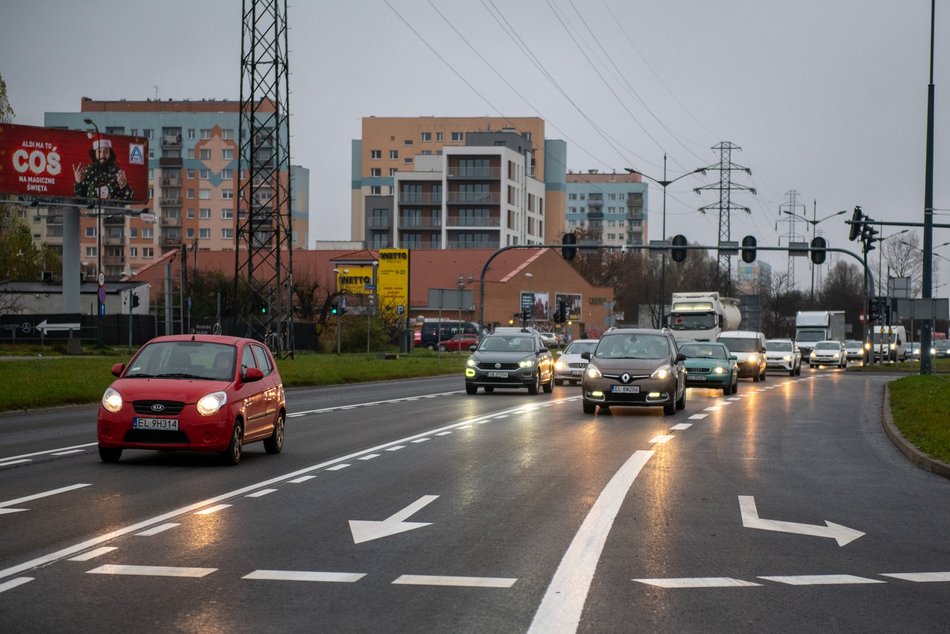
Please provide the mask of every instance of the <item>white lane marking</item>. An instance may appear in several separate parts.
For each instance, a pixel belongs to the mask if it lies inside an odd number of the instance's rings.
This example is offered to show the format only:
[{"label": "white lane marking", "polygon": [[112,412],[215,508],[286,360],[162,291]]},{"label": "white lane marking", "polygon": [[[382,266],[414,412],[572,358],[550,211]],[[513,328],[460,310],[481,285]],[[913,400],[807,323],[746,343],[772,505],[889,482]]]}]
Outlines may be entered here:
[{"label": "white lane marking", "polygon": [[[471,425],[471,418],[441,428],[358,451],[351,454],[306,467],[293,472],[284,474],[181,507],[154,517],[115,530],[22,563],[0,570],[0,580],[63,559],[122,536],[137,532],[168,520],[178,518],[220,501],[232,499],[266,486],[282,483],[347,460],[352,460],[366,454],[388,449],[400,443],[448,429],[462,429]],[[566,397],[556,402],[570,402],[580,397]]]},{"label": "white lane marking", "polygon": [[359,460],[364,461],[366,461],[374,459],[380,457],[381,454],[375,453],[374,454],[370,454],[365,456],[360,457]]},{"label": "white lane marking", "polygon": [[431,439],[427,437],[423,438],[420,438],[412,441],[413,443],[418,444],[430,441]]},{"label": "white lane marking", "polygon": [[712,406],[704,409],[703,411],[710,412],[714,412],[719,411],[720,407],[721,406]]},{"label": "white lane marking", "polygon": [[825,520],[825,526],[775,520],[768,520],[759,517],[754,496],[738,496],[741,518],[743,527],[835,539],[839,546],[842,547],[863,536],[865,533]]},{"label": "white lane marking", "polygon": [[403,449],[406,447],[403,445],[396,445],[398,446],[388,447],[385,451],[391,452],[398,451]]},{"label": "white lane marking", "polygon": [[317,477],[313,475],[306,475],[287,481],[290,483],[299,484],[308,481]]},{"label": "white lane marking", "polygon": [[4,592],[29,582],[34,579],[31,577],[18,577],[20,578],[15,578],[3,583],[0,583],[0,593]]},{"label": "white lane marking", "polygon": [[831,575],[803,575],[781,576],[759,576],[760,579],[791,585],[803,586],[810,585],[838,585],[861,584],[879,584],[886,583],[885,581],[867,578],[846,574],[833,574]]},{"label": "white lane marking", "polygon": [[692,425],[692,423],[678,423],[680,424],[675,425],[670,428],[670,430],[677,431],[681,431],[689,429]]},{"label": "white lane marking", "polygon": [[118,549],[117,547],[105,546],[90,551],[69,559],[69,561],[84,562],[98,557]]},{"label": "white lane marking", "polygon": [[652,444],[663,444],[668,442],[675,437],[672,435],[658,435],[648,440]]},{"label": "white lane marking", "polygon": [[0,467],[12,466],[13,465],[27,463],[32,462],[32,460],[27,458],[28,459],[21,459],[8,461],[0,463]]},{"label": "white lane marking", "polygon": [[230,504],[220,504],[203,509],[194,513],[196,515],[209,515],[225,509],[230,507]]},{"label": "white lane marking", "polygon": [[729,401],[738,401],[741,399],[738,397],[731,397],[725,400]]},{"label": "white lane marking", "polygon": [[255,498],[262,497],[269,494],[273,493],[277,491],[277,489],[271,488],[262,489],[249,494],[245,497],[251,498]]},{"label": "white lane marking", "polygon": [[366,407],[385,404],[397,403],[403,401],[412,401],[421,398],[433,398],[463,393],[461,390],[453,391],[416,397],[410,397],[362,403],[356,405],[342,406],[338,406],[301,411],[287,414],[288,419],[312,414],[317,414],[330,412],[357,407]]},{"label": "white lane marking", "polygon": [[434,434],[437,436],[442,436],[449,435],[453,433],[452,431],[443,431],[438,433]]},{"label": "white lane marking", "polygon": [[599,496],[589,512],[560,563],[533,619],[529,632],[544,634],[555,632],[576,632],[585,601],[606,539],[614,520],[627,493],[639,473],[653,455],[653,451],[637,450],[611,479]]},{"label": "white lane marking", "polygon": [[730,406],[732,403],[728,401],[723,401],[725,402],[721,402],[720,405],[722,407]]},{"label": "white lane marking", "polygon": [[135,535],[144,537],[153,536],[160,533],[171,529],[176,527],[180,525],[179,523],[166,523],[160,525],[138,533]]},{"label": "white lane marking", "polygon": [[432,525],[427,522],[407,522],[406,520],[420,510],[437,499],[438,495],[425,495],[409,505],[383,520],[349,520],[349,524],[354,543],[357,544]]},{"label": "white lane marking", "polygon": [[260,580],[291,581],[323,582],[338,583],[353,583],[363,578],[366,573],[319,572],[321,571],[290,571],[268,570],[257,570],[242,577],[243,579]]},{"label": "white lane marking", "polygon": [[518,580],[514,578],[476,577],[423,575],[402,575],[392,582],[393,585],[412,585],[435,586],[468,587],[495,588],[510,588]]},{"label": "white lane marking", "polygon": [[881,576],[884,576],[908,581],[924,583],[931,582],[950,582],[950,572],[924,572],[922,573],[881,573]]},{"label": "white lane marking", "polygon": [[342,470],[351,466],[350,464],[344,463],[342,464],[337,464],[326,469],[328,471],[337,471]]},{"label": "white lane marking", "polygon": [[687,588],[713,588],[736,587],[748,587],[761,586],[761,584],[728,577],[708,577],[704,578],[669,578],[647,579],[633,579],[633,581],[662,588],[678,589]]},{"label": "white lane marking", "polygon": [[216,568],[178,567],[156,566],[121,565],[109,564],[87,571],[87,574],[99,574],[145,576],[181,577],[196,578],[204,577],[216,571]]},{"label": "white lane marking", "polygon": [[80,484],[76,484],[36,494],[2,502],[0,502],[0,509],[14,506],[18,504],[70,491],[90,486],[92,485],[88,483],[84,483]]},{"label": "white lane marking", "polygon": [[700,420],[704,419],[709,415],[707,414],[701,414],[697,413],[690,416],[689,417],[690,420]]},{"label": "white lane marking", "polygon": [[6,458],[0,459],[4,461],[0,466],[2,466],[10,460],[16,460],[20,463],[22,458],[31,458],[37,456],[47,455],[56,452],[62,452],[75,449],[83,449],[97,445],[97,443],[86,443],[84,444],[64,447],[13,456]]},{"label": "white lane marking", "polygon": [[73,449],[69,450],[54,452],[50,455],[57,456],[62,456],[80,453],[85,453],[86,449]]}]

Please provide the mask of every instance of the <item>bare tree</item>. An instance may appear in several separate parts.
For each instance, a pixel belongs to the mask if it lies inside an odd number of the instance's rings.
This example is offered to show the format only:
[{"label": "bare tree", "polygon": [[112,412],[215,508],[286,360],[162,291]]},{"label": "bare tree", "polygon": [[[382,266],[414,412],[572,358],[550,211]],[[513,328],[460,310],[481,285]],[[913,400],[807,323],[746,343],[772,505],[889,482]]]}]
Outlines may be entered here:
[{"label": "bare tree", "polygon": [[[884,242],[884,248],[882,254],[883,260],[887,268],[886,277],[905,277],[910,278],[911,295],[915,297],[920,294],[922,283],[923,259],[918,236],[916,232],[910,232],[905,235]],[[886,283],[886,279],[881,282]]]}]

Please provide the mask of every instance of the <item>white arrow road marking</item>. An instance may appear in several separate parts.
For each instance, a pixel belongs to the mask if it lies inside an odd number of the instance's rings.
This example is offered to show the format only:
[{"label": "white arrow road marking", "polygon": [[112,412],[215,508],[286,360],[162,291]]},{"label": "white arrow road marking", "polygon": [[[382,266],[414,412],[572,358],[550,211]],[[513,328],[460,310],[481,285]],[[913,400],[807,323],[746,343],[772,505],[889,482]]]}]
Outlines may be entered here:
[{"label": "white arrow road marking", "polygon": [[752,528],[805,535],[832,538],[836,540],[839,546],[843,546],[866,534],[859,531],[837,524],[825,521],[826,526],[815,525],[773,520],[767,520],[759,518],[753,496],[738,496],[743,527]]},{"label": "white arrow road marking", "polygon": [[72,485],[32,495],[2,502],[0,502],[0,514],[24,511],[28,509],[21,509],[9,508],[21,503],[66,492],[92,485],[85,483]]},{"label": "white arrow road marking", "polygon": [[406,519],[438,498],[434,495],[426,495],[385,520],[377,521],[349,520],[349,524],[355,544],[361,543],[430,525],[430,523],[414,522],[405,522]]}]

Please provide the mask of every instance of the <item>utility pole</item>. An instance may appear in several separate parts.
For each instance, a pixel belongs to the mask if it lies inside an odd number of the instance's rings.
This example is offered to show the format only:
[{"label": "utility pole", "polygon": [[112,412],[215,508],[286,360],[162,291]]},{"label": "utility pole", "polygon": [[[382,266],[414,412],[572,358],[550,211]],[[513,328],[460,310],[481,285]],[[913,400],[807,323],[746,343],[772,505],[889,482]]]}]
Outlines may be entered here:
[{"label": "utility pole", "polygon": [[[799,208],[806,209],[805,205],[798,202],[799,192],[795,190],[789,190],[786,194],[786,200],[783,204],[779,206],[779,212],[780,220],[775,224],[784,223],[788,223],[788,230],[787,245],[790,246],[793,241],[803,241],[804,237],[800,235],[796,232],[796,210]],[[794,257],[789,251],[787,269],[789,277],[789,284],[791,288],[795,288],[796,284],[795,275],[795,262]],[[789,217],[783,218],[783,214]]]},{"label": "utility pole", "polygon": [[[740,147],[730,142],[721,142],[711,148],[720,152],[720,162],[703,169],[707,170],[718,170],[720,174],[719,182],[695,188],[695,192],[699,193],[705,190],[716,190],[719,194],[718,202],[698,208],[701,213],[717,209],[719,213],[719,244],[731,241],[730,214],[733,209],[744,211],[751,214],[751,210],[747,207],[733,203],[731,199],[732,191],[750,191],[754,196],[756,192],[754,188],[733,182],[731,175],[733,171],[741,171],[751,175],[751,169],[733,163],[731,159],[732,150],[741,150]],[[718,272],[720,288],[730,292],[731,284],[731,263],[729,255],[720,250]]]}]

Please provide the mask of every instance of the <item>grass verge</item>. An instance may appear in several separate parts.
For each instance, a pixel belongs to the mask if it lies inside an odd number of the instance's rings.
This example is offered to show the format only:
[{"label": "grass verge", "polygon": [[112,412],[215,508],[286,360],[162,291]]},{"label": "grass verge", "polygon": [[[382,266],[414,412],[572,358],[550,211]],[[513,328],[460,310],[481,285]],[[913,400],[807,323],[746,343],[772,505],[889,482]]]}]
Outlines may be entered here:
[{"label": "grass verge", "polygon": [[908,441],[927,454],[942,461],[950,463],[950,375],[911,375],[889,383],[891,409],[895,425]]},{"label": "grass verge", "polygon": [[[38,356],[27,359],[12,359],[0,360],[0,384],[8,387],[0,392],[0,411],[13,411],[55,406],[97,402],[114,378],[110,371],[113,364],[128,361],[130,355],[123,352],[93,356]],[[385,380],[452,374],[458,374],[460,390],[463,383],[463,367],[468,354],[436,353],[428,351],[417,351],[392,359],[380,359],[376,354],[297,354],[294,359],[277,360],[285,387],[318,386],[357,382]]]}]

